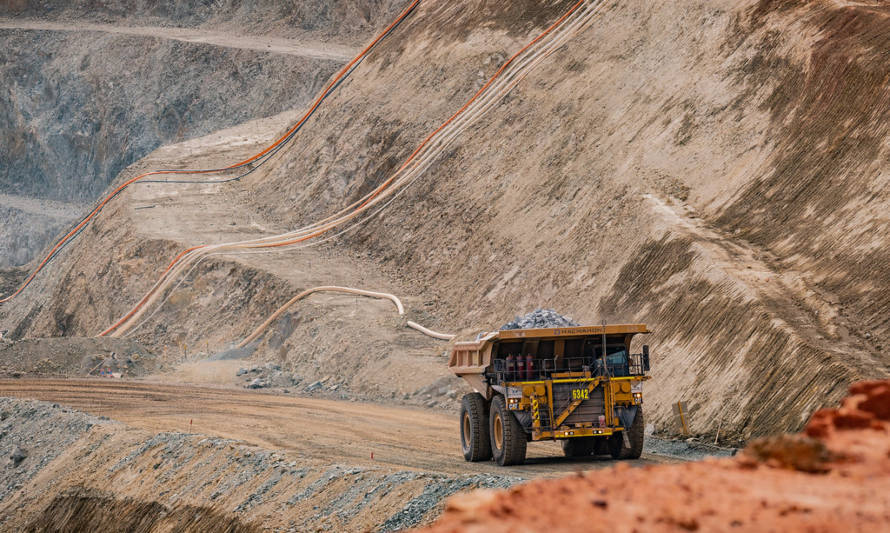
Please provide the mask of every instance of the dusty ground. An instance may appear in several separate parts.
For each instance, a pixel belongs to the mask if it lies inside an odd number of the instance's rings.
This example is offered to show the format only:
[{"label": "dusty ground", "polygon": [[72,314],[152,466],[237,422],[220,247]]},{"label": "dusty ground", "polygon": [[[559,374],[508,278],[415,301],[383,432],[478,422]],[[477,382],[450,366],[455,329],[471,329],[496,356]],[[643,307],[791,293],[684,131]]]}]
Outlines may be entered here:
[{"label": "dusty ground", "polygon": [[48,339],[30,339],[15,341],[0,341],[0,377],[27,376],[80,377],[110,372],[129,377],[135,377],[159,371],[155,355],[137,342],[123,339],[79,338],[50,338]]},{"label": "dusty ground", "polygon": [[258,51],[337,61],[344,63],[353,58],[356,52],[354,47],[341,45],[335,42],[325,42],[250,35],[240,35],[203,29],[136,26],[124,26],[109,24],[100,24],[80,22],[76,23],[62,23],[22,18],[10,19],[0,19],[0,29],[40,30],[62,32],[93,32],[143,36],[146,37],[177,40],[192,43],[202,43],[229,48]]},{"label": "dusty ground", "polygon": [[[134,427],[155,431],[193,432],[246,442],[263,448],[285,450],[316,461],[368,466],[381,465],[405,469],[456,474],[486,473],[524,477],[550,476],[590,468],[603,468],[612,462],[603,460],[567,460],[558,446],[551,443],[530,444],[528,465],[505,470],[491,463],[466,463],[460,454],[455,414],[415,408],[400,408],[367,403],[335,401],[214,388],[114,380],[0,380],[0,395],[55,402],[96,415],[105,416]],[[647,455],[631,464],[642,465],[673,461],[663,456]]]},{"label": "dusty ground", "polygon": [[[538,306],[554,307],[582,322],[643,321],[653,329],[653,380],[647,384],[647,412],[660,430],[671,429],[671,403],[687,399],[694,433],[740,439],[802,427],[814,410],[843,394],[850,380],[888,375],[887,168],[887,43],[890,15],[881,3],[687,1],[678,10],[676,2],[606,2],[597,23],[550,58],[443,152],[418,182],[380,215],[340,238],[313,247],[276,253],[213,256],[190,272],[132,334],[168,369],[149,382],[4,380],[0,394],[43,399],[122,421],[133,427],[69,425],[82,435],[28,480],[12,480],[15,497],[1,502],[10,527],[40,529],[76,508],[87,524],[103,524],[102,507],[135,516],[187,516],[211,503],[241,520],[275,528],[391,529],[429,519],[442,496],[469,486],[508,486],[491,465],[470,467],[459,458],[452,416],[417,404],[452,407],[465,389],[444,368],[447,345],[403,327],[405,319],[468,336]],[[139,300],[173,256],[189,246],[274,235],[324,217],[380,184],[415,145],[463,103],[501,63],[566,8],[567,1],[427,2],[339,88],[288,147],[247,179],[223,185],[142,184],[121,194],[20,298],[0,308],[0,326],[14,338],[90,336],[106,328]],[[770,521],[787,524],[880,524],[887,520],[886,479],[886,428],[849,442],[844,432],[822,434],[829,448],[855,451],[852,461],[819,460],[820,476],[781,472],[749,460],[664,470],[618,469],[607,474],[627,481],[603,491],[603,471],[565,481],[584,492],[573,505],[624,518],[622,524],[685,529],[751,527]],[[71,34],[72,18],[89,19],[89,40],[56,40],[53,69],[99,69],[86,53],[95,41],[155,73],[158,62],[130,43],[150,40],[161,58],[180,49],[194,51],[194,76],[175,76],[195,91],[231,95],[220,80],[232,70],[195,66],[234,54],[248,63],[275,45],[279,55],[342,56],[344,48],[320,51],[317,40],[349,46],[394,6],[388,2],[339,3],[316,22],[349,12],[366,21],[336,39],[327,31],[243,4],[221,19],[206,4],[181,3],[170,12],[141,5],[130,21],[120,1],[84,15],[81,2],[62,3],[46,18],[28,1],[0,4],[30,18],[13,23],[40,29],[3,29],[18,40],[12,54],[41,50],[39,33]],[[255,153],[302,113],[296,110],[158,149],[119,174],[117,182],[153,168],[219,166]],[[222,354],[297,291],[325,283],[396,292],[410,311],[399,319],[389,303],[341,295],[317,295],[297,305],[243,361],[202,362]],[[211,387],[235,381],[238,368],[276,364],[308,392],[339,398],[339,402]],[[608,465],[604,462],[567,463],[554,447],[532,446],[530,464],[510,471],[527,478]],[[247,68],[235,81],[258,91],[315,87],[324,80],[296,74],[254,87]],[[464,503],[446,520],[513,512],[534,524],[536,505],[482,508]],[[1,439],[40,434],[41,428],[17,423],[53,407],[15,407]],[[188,98],[166,108],[157,121],[176,140],[179,111],[207,103]],[[103,165],[89,131],[62,128],[78,139],[73,153]],[[116,104],[133,98],[99,82],[97,91]],[[655,476],[655,495],[669,494],[650,514],[654,494],[636,489]],[[81,372],[83,363],[69,353],[53,363]],[[11,113],[6,131],[28,132],[25,119]],[[775,485],[764,489],[749,481],[752,471]],[[736,489],[707,500],[727,479]],[[400,409],[353,399],[415,404]],[[46,102],[56,103],[53,91],[39,91]],[[118,60],[124,78],[132,65]],[[738,500],[760,508],[735,508]]]},{"label": "dusty ground", "polygon": [[457,496],[448,503],[445,514],[429,532],[570,531],[586,530],[627,532],[634,531],[884,531],[890,523],[890,381],[856,384],[840,409],[820,410],[809,423],[806,435],[784,435],[755,442],[737,459],[633,469],[620,467],[552,481],[536,481],[501,492],[478,492]]},{"label": "dusty ground", "polygon": [[283,5],[254,0],[221,0],[211,3],[200,0],[185,0],[172,3],[149,3],[135,4],[128,0],[108,0],[98,4],[89,0],[50,0],[37,4],[21,0],[3,0],[0,4],[0,12],[18,20],[34,19],[61,24],[96,24],[120,27],[136,26],[243,35],[262,36],[289,39],[311,35],[325,42],[341,41],[353,45],[360,45],[372,31],[390,22],[404,6],[400,0],[352,0],[331,4],[323,0],[305,0],[298,3]]}]

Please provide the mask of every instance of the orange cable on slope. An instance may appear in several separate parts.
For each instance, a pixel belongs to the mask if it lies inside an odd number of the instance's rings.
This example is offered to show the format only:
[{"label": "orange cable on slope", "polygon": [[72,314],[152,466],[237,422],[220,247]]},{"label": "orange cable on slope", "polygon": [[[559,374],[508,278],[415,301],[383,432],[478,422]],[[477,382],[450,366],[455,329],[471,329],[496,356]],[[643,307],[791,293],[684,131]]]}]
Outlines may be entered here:
[{"label": "orange cable on slope", "polygon": [[[19,287],[16,291],[9,295],[0,299],[0,303],[5,303],[20,294],[46,265],[57,251],[61,248],[102,210],[108,202],[129,186],[147,177],[157,175],[194,174],[203,174],[218,173],[244,166],[262,157],[280,145],[310,117],[326,97],[328,92],[338,83],[355,64],[359,61],[418,5],[421,0],[414,0],[404,11],[348,64],[340,70],[318,97],[310,108],[296,124],[277,140],[265,149],[251,157],[225,167],[214,169],[184,170],[170,170],[154,171],[142,174],[127,181],[118,187],[110,194],[82,221],[59,241]],[[203,245],[191,248],[176,258],[167,270],[186,253],[203,247]]]},{"label": "orange cable on slope", "polygon": [[[358,210],[362,209],[388,187],[394,181],[401,171],[408,167],[414,159],[432,139],[449,125],[483,94],[514,60],[558,27],[587,0],[579,0],[576,4],[551,26],[508,59],[488,81],[456,112],[435,130],[426,137],[393,175],[376,188],[368,198],[358,206]],[[321,235],[333,228],[329,227],[299,238],[265,246],[270,248],[281,247],[299,243]]]},{"label": "orange cable on slope", "polygon": [[[428,144],[432,139],[449,125],[486,91],[513,61],[559,26],[587,0],[579,0],[576,4],[551,26],[508,59],[490,79],[456,112],[435,130],[426,137],[393,175],[376,188],[371,195],[358,205],[358,210],[362,209],[382,192],[394,181],[401,171],[408,167],[415,158]],[[321,235],[333,228],[329,227],[302,237],[277,243],[256,247],[273,248],[287,246],[299,243]],[[357,204],[352,204],[347,210]]]},{"label": "orange cable on slope", "polygon": [[[171,263],[171,267],[181,261],[189,252],[208,247],[213,250],[245,248],[274,248],[292,245],[320,236],[341,224],[356,217],[362,212],[382,193],[393,183],[402,171],[408,167],[422,150],[440,133],[471,106],[501,75],[515,59],[556,29],[582,5],[589,0],[580,0],[551,26],[510,58],[475,95],[444,123],[425,139],[394,174],[367,196],[327,218],[302,230],[290,231],[290,235],[299,234],[297,238],[288,239],[288,234],[268,237],[251,241],[194,247],[182,253]],[[140,313],[142,306],[148,301],[153,300],[157,289],[164,286],[164,279],[172,268],[168,267],[156,285],[127,315],[100,334],[104,336],[119,328],[135,315]],[[603,2],[599,2],[595,10],[599,9]]]},{"label": "orange cable on slope", "polygon": [[[405,169],[416,156],[429,142],[432,138],[445,128],[461,114],[482,94],[486,91],[489,87],[515,59],[534,45],[550,33],[560,25],[587,0],[579,0],[575,5],[551,26],[508,59],[490,79],[456,112],[450,117],[438,128],[429,135],[423,141],[408,158],[394,175],[384,182],[383,189],[390,184],[400,170]],[[363,207],[380,193],[376,191],[373,195],[359,207]]]}]

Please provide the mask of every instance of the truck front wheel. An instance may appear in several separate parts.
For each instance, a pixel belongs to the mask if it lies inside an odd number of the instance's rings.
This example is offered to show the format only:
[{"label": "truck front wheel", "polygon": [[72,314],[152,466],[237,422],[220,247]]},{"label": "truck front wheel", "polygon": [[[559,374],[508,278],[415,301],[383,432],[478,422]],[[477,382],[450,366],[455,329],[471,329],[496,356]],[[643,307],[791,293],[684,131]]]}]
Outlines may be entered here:
[{"label": "truck front wheel", "polygon": [[461,446],[464,457],[468,461],[475,462],[489,460],[492,456],[489,432],[487,403],[481,394],[475,392],[465,395],[462,399],[460,413]]},{"label": "truck front wheel", "polygon": [[491,448],[494,458],[498,465],[503,466],[524,464],[527,446],[527,438],[526,433],[513,414],[507,409],[503,395],[496,395],[493,399],[491,405],[489,430],[490,434]]}]

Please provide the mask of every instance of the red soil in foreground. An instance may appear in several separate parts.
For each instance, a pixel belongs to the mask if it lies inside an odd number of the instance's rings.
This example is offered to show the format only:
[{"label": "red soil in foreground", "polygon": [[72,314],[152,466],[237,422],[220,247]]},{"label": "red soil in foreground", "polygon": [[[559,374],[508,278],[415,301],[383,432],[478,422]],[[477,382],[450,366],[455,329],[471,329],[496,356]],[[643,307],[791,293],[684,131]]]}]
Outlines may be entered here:
[{"label": "red soil in foreground", "polygon": [[683,531],[870,531],[890,531],[890,381],[855,383],[839,409],[823,409],[814,414],[803,434],[773,437],[753,442],[735,458],[684,464],[631,468],[624,465],[561,479],[533,481],[504,491],[477,491],[451,498],[442,517],[426,531],[451,532],[598,531],[620,532]]}]

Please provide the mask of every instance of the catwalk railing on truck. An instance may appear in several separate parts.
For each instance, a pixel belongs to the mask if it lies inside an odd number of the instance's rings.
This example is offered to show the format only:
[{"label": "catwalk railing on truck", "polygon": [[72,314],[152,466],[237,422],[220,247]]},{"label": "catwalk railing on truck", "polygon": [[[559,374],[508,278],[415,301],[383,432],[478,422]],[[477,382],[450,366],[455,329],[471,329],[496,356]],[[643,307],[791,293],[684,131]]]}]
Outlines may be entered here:
[{"label": "catwalk railing on truck", "polygon": [[631,354],[631,344],[635,335],[649,333],[644,324],[631,324],[537,329],[505,330],[483,334],[475,341],[455,343],[448,367],[477,391],[463,396],[460,417],[461,449],[467,461],[482,461],[494,458],[499,465],[521,464],[525,461],[527,441],[559,440],[566,456],[611,455],[614,459],[639,458],[642,453],[644,434],[642,382],[649,378],[645,374],[649,369],[649,348],[644,344],[640,353]]}]

